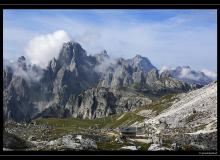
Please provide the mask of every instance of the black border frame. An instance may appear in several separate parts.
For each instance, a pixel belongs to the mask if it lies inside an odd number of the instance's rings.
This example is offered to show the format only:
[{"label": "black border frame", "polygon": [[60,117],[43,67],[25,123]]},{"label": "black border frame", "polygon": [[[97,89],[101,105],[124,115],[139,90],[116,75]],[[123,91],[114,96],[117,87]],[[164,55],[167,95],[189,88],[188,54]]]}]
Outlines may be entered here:
[{"label": "black border frame", "polygon": [[[219,9],[220,5],[208,4],[165,4],[167,5],[159,4],[39,4],[35,5],[31,4],[9,4],[1,5],[0,3],[1,12],[0,12],[2,20],[1,23],[2,31],[1,29],[2,43],[1,45],[2,49],[2,63],[3,61],[3,10],[6,9],[217,9],[217,52],[218,53],[219,39],[218,41],[219,35],[218,31],[219,23],[219,13],[220,13]],[[53,156],[53,155],[60,156],[93,156],[98,155],[107,156],[112,155],[123,156],[127,155],[128,156],[158,156],[162,158],[164,156],[187,156],[188,159],[190,155],[196,157],[201,156],[210,157],[214,158],[215,156],[219,155],[219,149],[220,145],[218,143],[217,148],[218,148],[217,152],[209,151],[201,151],[203,152],[197,151],[176,151],[172,152],[168,151],[149,151],[145,152],[139,151],[70,151],[72,152],[66,151],[23,151],[1,151],[1,154],[7,156],[20,156],[25,155],[46,156],[44,155]],[[220,129],[216,130],[219,136],[219,130]],[[219,117],[219,109],[217,109],[218,115]],[[3,121],[1,121],[1,126],[3,126]],[[3,107],[1,111],[3,115]],[[219,121],[217,123],[219,129],[219,126]],[[217,55],[217,61],[218,59],[218,54]],[[217,73],[219,70],[217,68]],[[219,84],[218,87],[219,90]],[[218,60],[217,63],[218,65]],[[219,142],[219,137],[218,140]]]}]

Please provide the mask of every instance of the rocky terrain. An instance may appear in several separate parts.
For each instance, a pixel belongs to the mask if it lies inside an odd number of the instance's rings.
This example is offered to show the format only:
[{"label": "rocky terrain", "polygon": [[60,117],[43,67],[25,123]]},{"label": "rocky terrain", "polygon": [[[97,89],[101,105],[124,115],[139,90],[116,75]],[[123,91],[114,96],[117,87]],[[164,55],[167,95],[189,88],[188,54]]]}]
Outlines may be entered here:
[{"label": "rocky terrain", "polygon": [[[196,72],[187,67],[178,67],[174,70],[168,70],[160,71],[152,64],[148,58],[137,55],[133,58],[129,59],[120,58],[113,60],[110,58],[105,50],[98,54],[92,55],[88,55],[79,43],[71,41],[63,44],[58,57],[51,60],[46,68],[42,68],[33,64],[29,64],[24,56],[20,57],[16,62],[5,61],[3,71],[3,108],[4,130],[4,150],[145,150],[216,150],[217,146],[217,82],[214,82],[202,72]],[[123,139],[120,132],[121,127],[137,126],[138,130],[139,138],[127,138]],[[185,78],[180,75],[187,70],[188,74],[193,75],[196,79]]]},{"label": "rocky terrain", "polygon": [[[183,145],[189,149],[206,150],[217,150],[217,83],[215,82],[204,87],[190,92],[178,95],[180,100],[174,103],[168,108],[164,110],[158,115],[149,119],[146,119],[144,123],[140,125],[148,126],[148,130],[149,134],[153,136],[158,135],[156,139],[161,138],[172,136],[172,141],[176,144]],[[163,143],[157,142],[162,147]]]},{"label": "rocky terrain", "polygon": [[[202,88],[185,93],[167,95],[162,97],[158,100],[146,105],[138,107],[130,111],[120,114],[116,114],[102,118],[88,119],[83,120],[78,118],[71,118],[59,119],[53,118],[37,119],[29,123],[17,123],[9,120],[5,125],[6,134],[7,133],[14,137],[19,137],[25,145],[23,146],[22,150],[130,150],[155,151],[159,150],[166,151],[174,151],[178,150],[187,151],[217,151],[217,81]],[[137,137],[123,139],[119,129],[125,126],[134,126],[138,127]],[[9,148],[18,150],[22,148],[14,148],[9,145],[12,139],[7,136],[4,143],[5,151]]]}]

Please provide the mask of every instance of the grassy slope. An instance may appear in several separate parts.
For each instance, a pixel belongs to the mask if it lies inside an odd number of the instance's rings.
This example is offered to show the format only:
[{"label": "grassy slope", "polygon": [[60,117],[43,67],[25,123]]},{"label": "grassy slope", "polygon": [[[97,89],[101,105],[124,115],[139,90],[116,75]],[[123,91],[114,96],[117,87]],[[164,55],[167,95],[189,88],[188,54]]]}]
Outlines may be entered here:
[{"label": "grassy slope", "polygon": [[[100,129],[113,129],[118,127],[132,124],[138,121],[141,121],[145,118],[143,117],[135,114],[131,112],[127,112],[123,114],[119,114],[102,118],[92,119],[86,119],[84,120],[76,118],[59,119],[57,118],[49,118],[39,119],[35,120],[36,124],[39,125],[48,125],[53,126],[53,134],[54,138],[61,136],[68,133],[78,134],[82,134],[87,133],[90,131],[94,133]],[[121,117],[120,119],[118,118]]]},{"label": "grassy slope", "polygon": [[92,133],[93,134],[100,133],[100,129],[112,129],[123,126],[128,126],[136,122],[141,122],[145,119],[142,116],[135,114],[142,110],[146,109],[150,109],[154,111],[158,114],[165,109],[169,107],[172,101],[176,99],[175,94],[171,94],[171,95],[164,96],[157,101],[149,105],[141,107],[139,107],[134,111],[132,111],[121,114],[112,115],[107,117],[94,119],[86,119],[84,120],[76,118],[68,118],[64,119],[52,118],[46,118],[33,120],[37,123],[35,124],[44,125],[48,125],[53,126],[52,138],[56,138],[69,133],[76,134]]}]

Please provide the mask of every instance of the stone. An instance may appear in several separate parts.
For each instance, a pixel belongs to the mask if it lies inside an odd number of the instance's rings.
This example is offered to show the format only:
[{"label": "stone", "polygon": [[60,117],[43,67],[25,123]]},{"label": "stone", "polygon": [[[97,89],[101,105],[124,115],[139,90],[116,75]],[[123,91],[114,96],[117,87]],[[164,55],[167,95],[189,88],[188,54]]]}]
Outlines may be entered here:
[{"label": "stone", "polygon": [[160,146],[159,144],[151,144],[149,148],[148,147],[148,151],[161,151],[170,150],[168,148]]},{"label": "stone", "polygon": [[137,146],[123,146],[125,147],[121,147],[121,149],[126,150],[133,150],[131,151],[139,150],[135,147]]}]

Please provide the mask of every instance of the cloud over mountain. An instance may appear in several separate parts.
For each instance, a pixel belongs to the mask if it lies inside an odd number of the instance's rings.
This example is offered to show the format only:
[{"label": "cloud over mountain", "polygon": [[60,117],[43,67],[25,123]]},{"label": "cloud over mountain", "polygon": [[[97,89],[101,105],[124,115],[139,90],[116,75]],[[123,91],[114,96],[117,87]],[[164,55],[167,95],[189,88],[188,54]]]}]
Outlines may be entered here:
[{"label": "cloud over mountain", "polygon": [[185,66],[173,68],[167,66],[163,66],[160,70],[160,74],[164,73],[162,72],[167,72],[172,76],[180,80],[182,80],[189,83],[196,83],[203,84],[201,85],[207,84],[217,79],[217,73],[214,72],[206,69],[200,70],[202,71],[197,71],[192,69],[188,66]]},{"label": "cloud over mountain", "polygon": [[53,58],[58,56],[61,48],[64,42],[68,42],[70,40],[70,36],[64,31],[63,30],[59,30],[45,35],[40,35],[33,38],[28,44],[26,49],[25,50],[26,56],[31,63],[34,64],[39,65],[44,68],[47,66],[49,61]]},{"label": "cloud over mountain", "polygon": [[218,79],[217,78],[217,73],[206,69],[202,69],[204,70],[201,70],[205,75],[214,80]]}]

